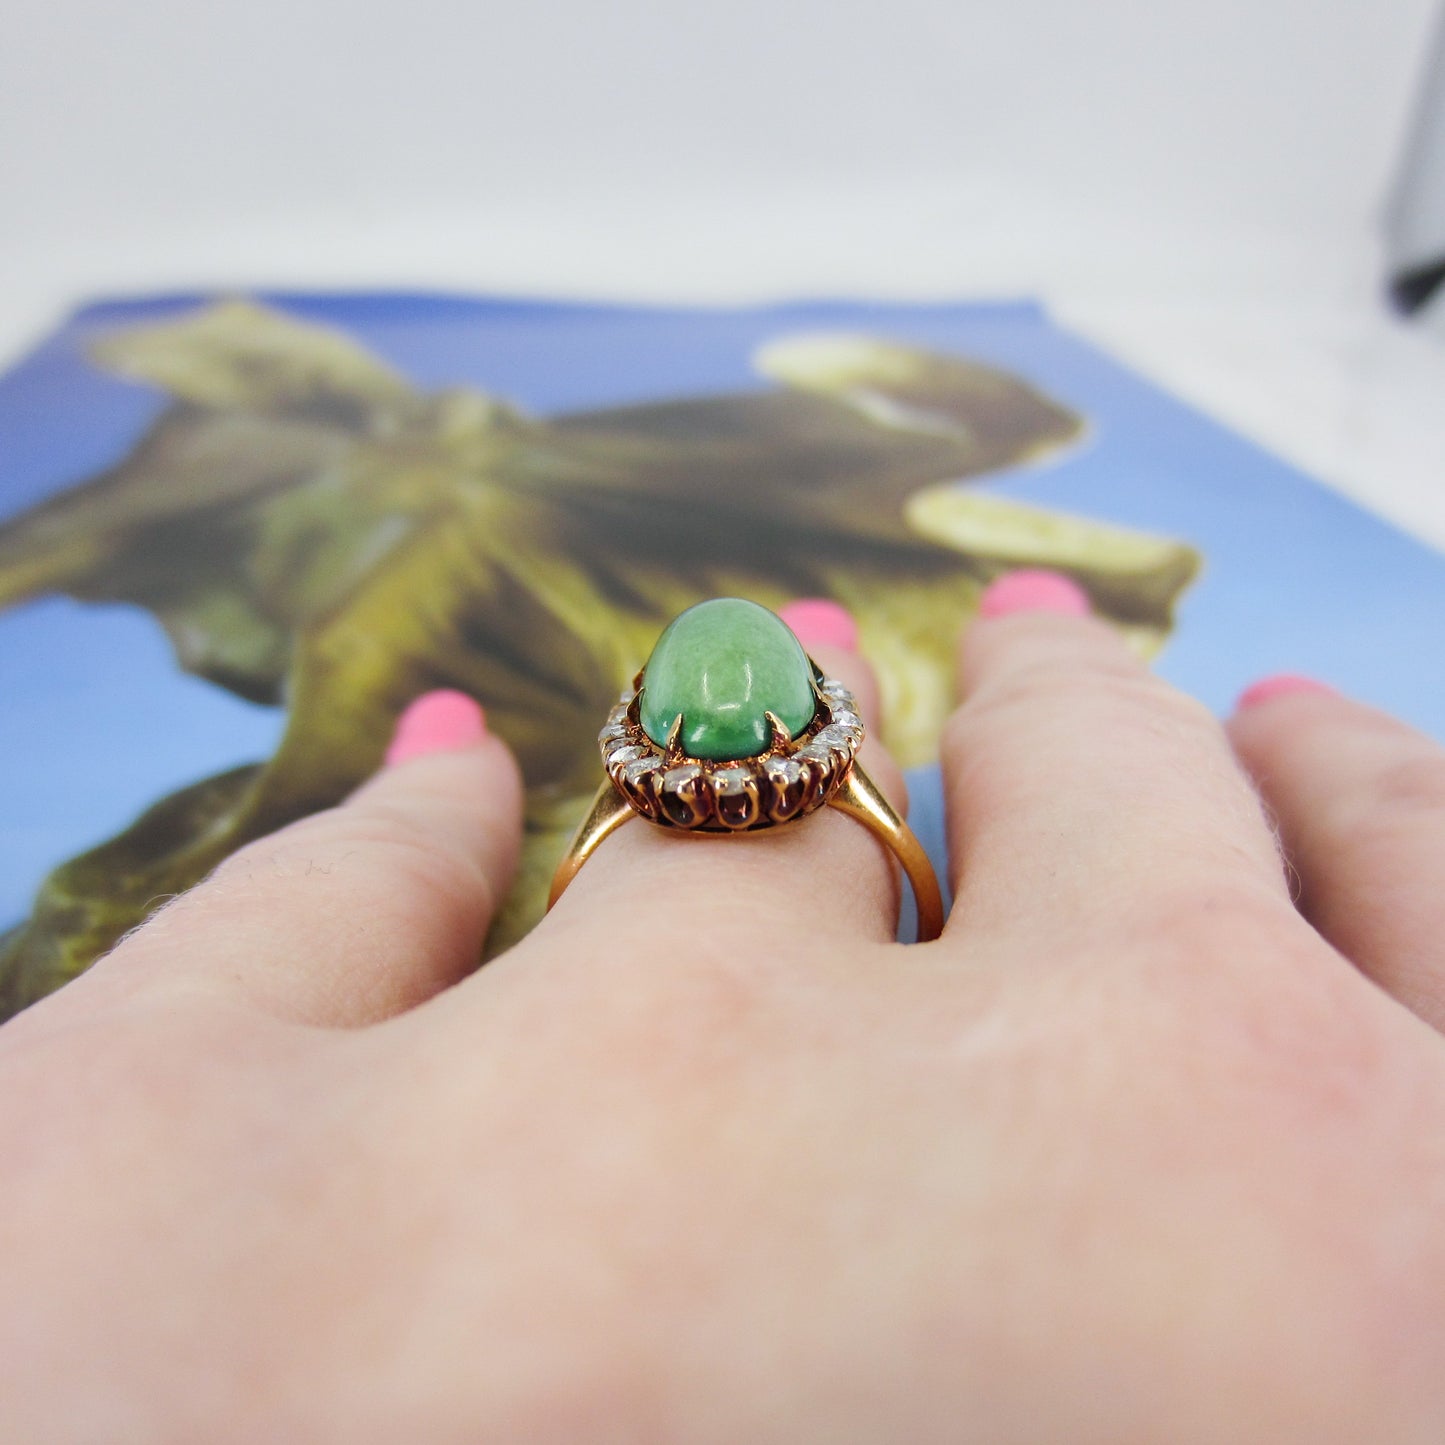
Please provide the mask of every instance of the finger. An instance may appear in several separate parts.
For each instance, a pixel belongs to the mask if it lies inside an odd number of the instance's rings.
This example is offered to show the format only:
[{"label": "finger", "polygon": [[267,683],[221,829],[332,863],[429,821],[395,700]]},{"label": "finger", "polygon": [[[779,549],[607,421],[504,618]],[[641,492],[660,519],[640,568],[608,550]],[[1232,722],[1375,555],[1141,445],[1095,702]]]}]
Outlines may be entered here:
[{"label": "finger", "polygon": [[1088,929],[1127,929],[1146,914],[1167,920],[1178,908],[1214,908],[1225,893],[1288,905],[1272,834],[1217,722],[1202,706],[1153,676],[1114,629],[1085,614],[1088,600],[1074,584],[1054,574],[1013,574],[985,593],[979,620],[965,633],[960,660],[962,703],[947,726],[942,750],[955,900],[947,937],[968,939],[984,931],[1006,931],[1019,938],[1041,931],[1083,937]]},{"label": "finger", "polygon": [[481,708],[457,692],[424,694],[402,716],[384,769],[342,804],[247,845],[116,948],[81,980],[94,988],[129,991],[169,987],[230,996],[287,1019],[332,1026],[362,1025],[411,1007],[476,968],[488,924],[514,873],[520,846],[522,789],[515,762],[503,743],[486,732]]},{"label": "finger", "polygon": [[[639,928],[676,937],[684,951],[724,952],[761,961],[810,939],[891,939],[896,925],[899,891],[892,859],[884,847],[859,823],[826,806],[805,817],[768,829],[732,836],[686,833],[629,820],[602,844],[555,906],[544,925],[548,932],[577,928],[590,938],[635,936]],[[902,777],[875,738],[879,697],[873,671],[852,647],[857,635],[851,617],[835,604],[814,600],[782,610],[823,672],[840,680],[854,693],[868,733],[858,760],[891,801],[904,806]]]},{"label": "finger", "polygon": [[1445,752],[1434,742],[1390,717],[1301,678],[1274,678],[1247,691],[1228,726],[1229,736],[1275,818],[1287,859],[1298,880],[1298,907],[1321,933],[1364,972],[1426,1021],[1445,1029]]}]

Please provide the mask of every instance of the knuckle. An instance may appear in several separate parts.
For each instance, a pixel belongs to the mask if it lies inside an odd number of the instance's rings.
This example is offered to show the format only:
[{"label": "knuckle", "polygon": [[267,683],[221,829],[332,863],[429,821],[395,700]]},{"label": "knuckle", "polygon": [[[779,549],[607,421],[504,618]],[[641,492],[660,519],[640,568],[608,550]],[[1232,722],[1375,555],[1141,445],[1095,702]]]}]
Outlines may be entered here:
[{"label": "knuckle", "polygon": [[1175,750],[1206,748],[1212,752],[1223,753],[1222,733],[1216,719],[1206,706],[1134,664],[1128,657],[1096,663],[1062,663],[1053,658],[1020,667],[978,689],[955,710],[945,725],[945,747],[962,751],[976,744],[980,736],[1010,736],[1032,727],[1071,728],[1127,746],[1127,738],[1147,739]]},{"label": "knuckle", "polygon": [[379,861],[384,864],[392,885],[401,887],[407,896],[433,904],[440,902],[448,912],[480,918],[489,916],[499,901],[494,883],[479,861],[470,855],[439,846],[435,840],[422,836],[394,837],[386,845]]},{"label": "knuckle", "polygon": [[1016,667],[979,688],[958,711],[975,719],[1010,719],[1025,713],[1081,717],[1101,711],[1117,712],[1129,718],[1157,718],[1160,723],[1175,726],[1197,726],[1204,709],[1192,699],[1168,686],[1124,657],[1086,664],[1061,662],[1054,657]]},{"label": "knuckle", "polygon": [[1240,1049],[1292,1069],[1305,1064],[1341,1077],[1367,1073],[1379,1060],[1376,1035],[1362,1002],[1359,976],[1305,925],[1291,904],[1279,893],[1238,880],[1212,890],[1196,885],[1177,888],[1154,903],[1138,923],[1131,972],[1183,1007],[1180,1018],[1190,1030],[1213,1031],[1220,1041],[1231,1040]]},{"label": "knuckle", "polygon": [[216,868],[207,883],[217,894],[246,893],[273,881],[291,881],[390,894],[394,898],[416,897],[467,910],[490,909],[495,902],[493,885],[476,857],[442,845],[432,830],[406,810],[375,801],[363,809],[336,808],[308,817],[270,836],[243,845]]},{"label": "knuckle", "polygon": [[118,1103],[133,1130],[166,1133],[171,1119],[191,1105],[197,1095],[192,1076],[198,1057],[215,1066],[233,1032],[226,1017],[150,1000],[141,1005],[104,1006],[67,1017],[40,1029],[20,1048],[8,1051],[0,1067],[0,1086],[7,1097],[25,1099],[26,1108],[9,1113],[0,1134],[17,1125],[29,1143],[18,1155],[14,1136],[6,1139],[6,1157],[13,1162],[23,1156],[37,1169],[68,1169],[77,1162],[115,1153],[111,1110],[96,1108],[97,1099]]},{"label": "knuckle", "polygon": [[1271,961],[1292,957],[1314,944],[1286,895],[1251,878],[1242,869],[1228,875],[1218,870],[1198,869],[1166,888],[1149,889],[1131,911],[1136,940],[1148,948],[1198,964],[1210,972],[1240,966],[1254,973],[1257,959]]},{"label": "knuckle", "polygon": [[1397,820],[1402,817],[1427,819],[1437,823],[1445,822],[1445,754],[1432,749],[1419,749],[1382,767],[1368,779],[1357,802],[1362,822],[1382,816]]}]

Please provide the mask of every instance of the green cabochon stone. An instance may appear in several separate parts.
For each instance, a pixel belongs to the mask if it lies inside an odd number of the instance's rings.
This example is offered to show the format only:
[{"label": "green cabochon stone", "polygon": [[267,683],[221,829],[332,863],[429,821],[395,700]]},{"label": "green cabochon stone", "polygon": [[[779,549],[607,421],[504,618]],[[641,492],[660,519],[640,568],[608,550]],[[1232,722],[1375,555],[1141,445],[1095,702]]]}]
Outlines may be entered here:
[{"label": "green cabochon stone", "polygon": [[796,637],[777,615],[755,603],[733,597],[702,602],[681,613],[662,633],[645,667],[638,713],[643,730],[655,743],[664,744],[679,713],[685,718],[679,743],[688,755],[713,762],[757,757],[771,745],[771,729],[764,713],[772,710],[795,736],[804,730],[813,718],[815,702],[808,659]]}]

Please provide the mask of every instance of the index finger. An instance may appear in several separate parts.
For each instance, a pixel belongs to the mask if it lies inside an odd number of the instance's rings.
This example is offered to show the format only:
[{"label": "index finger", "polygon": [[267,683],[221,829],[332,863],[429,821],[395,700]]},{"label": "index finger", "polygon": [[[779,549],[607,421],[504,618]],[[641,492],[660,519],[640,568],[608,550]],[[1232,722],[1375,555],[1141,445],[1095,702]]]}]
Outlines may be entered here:
[{"label": "index finger", "polygon": [[458,693],[433,692],[418,699],[402,717],[386,767],[344,802],[248,844],[222,862],[208,878],[164,908],[40,1009],[85,1007],[88,1000],[173,996],[178,992],[228,1000],[282,1019],[327,1027],[353,1027],[384,1019],[420,1003],[477,967],[487,926],[515,871],[521,836],[521,779],[506,745],[486,731],[481,707]]}]

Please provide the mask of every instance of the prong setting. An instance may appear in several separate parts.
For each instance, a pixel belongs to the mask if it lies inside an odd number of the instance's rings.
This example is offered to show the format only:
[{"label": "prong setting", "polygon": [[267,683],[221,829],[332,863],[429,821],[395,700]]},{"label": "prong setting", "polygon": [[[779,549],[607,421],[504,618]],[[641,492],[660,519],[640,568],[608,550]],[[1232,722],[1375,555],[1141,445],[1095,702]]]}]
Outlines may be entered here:
[{"label": "prong setting", "polygon": [[683,719],[679,713],[661,747],[645,734],[638,717],[641,676],[621,697],[598,735],[603,764],[614,786],[636,813],[659,826],[691,832],[730,834],[754,831],[792,821],[826,804],[846,779],[865,733],[852,695],[840,682],[819,675],[813,684],[817,704],[812,721],[795,737],[773,711],[766,712],[772,741],[759,756],[718,762],[686,755],[681,743]]}]

